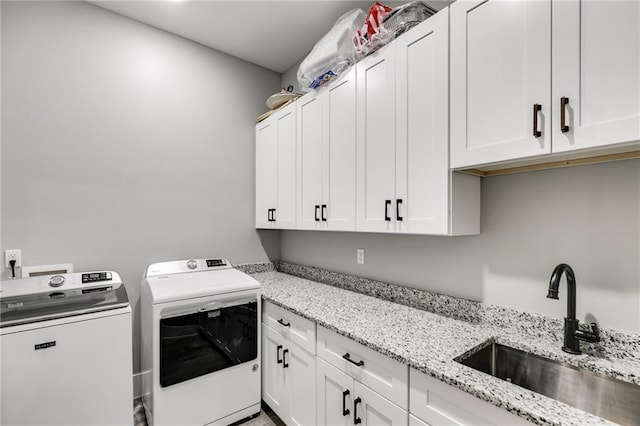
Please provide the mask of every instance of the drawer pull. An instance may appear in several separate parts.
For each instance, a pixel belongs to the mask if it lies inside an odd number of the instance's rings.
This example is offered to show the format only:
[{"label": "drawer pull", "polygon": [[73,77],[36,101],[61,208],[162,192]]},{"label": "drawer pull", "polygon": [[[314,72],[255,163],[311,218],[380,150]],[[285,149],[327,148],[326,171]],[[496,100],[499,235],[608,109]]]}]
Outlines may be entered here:
[{"label": "drawer pull", "polygon": [[352,360],[349,353],[346,353],[342,358],[355,365],[359,367],[363,367],[364,365],[364,361],[362,360],[356,362]]},{"label": "drawer pull", "polygon": [[281,356],[280,352],[282,349],[282,345],[278,345],[277,348],[277,363],[280,364],[283,362],[281,358]]},{"label": "drawer pull", "polygon": [[320,217],[319,219],[318,214],[320,209],[320,205],[315,205],[315,213],[314,217],[316,222],[318,222],[320,221]]},{"label": "drawer pull", "polygon": [[290,323],[285,323],[283,319],[279,319],[277,322],[283,326],[288,327],[290,326]]},{"label": "drawer pull", "polygon": [[321,221],[322,221],[326,222],[327,220],[326,213],[327,205],[325,204],[324,203],[321,207]]},{"label": "drawer pull", "polygon": [[283,368],[285,368],[289,367],[289,364],[286,362],[285,358],[286,354],[290,351],[287,349],[286,348],[283,352],[282,356],[283,364]]},{"label": "drawer pull", "polygon": [[350,410],[347,408],[346,407],[346,398],[350,393],[350,391],[349,390],[345,390],[343,393],[343,408],[342,415],[345,416],[349,415],[350,414]]},{"label": "drawer pull", "polygon": [[354,400],[354,424],[358,424],[362,422],[362,420],[358,417],[357,412],[357,405],[362,402],[361,398],[359,397]]}]

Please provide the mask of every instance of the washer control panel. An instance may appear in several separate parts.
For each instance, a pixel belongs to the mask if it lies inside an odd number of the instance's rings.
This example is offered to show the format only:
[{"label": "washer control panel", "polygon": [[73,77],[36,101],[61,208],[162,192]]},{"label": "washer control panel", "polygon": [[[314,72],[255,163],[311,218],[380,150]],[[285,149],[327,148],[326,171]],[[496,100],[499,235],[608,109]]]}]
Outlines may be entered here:
[{"label": "washer control panel", "polygon": [[82,283],[90,283],[104,281],[108,281],[112,280],[112,276],[111,272],[92,272],[90,273],[83,273],[81,279],[82,279]]},{"label": "washer control panel", "polygon": [[225,260],[223,259],[207,259],[206,261],[207,267],[215,267],[224,266],[227,264]]}]

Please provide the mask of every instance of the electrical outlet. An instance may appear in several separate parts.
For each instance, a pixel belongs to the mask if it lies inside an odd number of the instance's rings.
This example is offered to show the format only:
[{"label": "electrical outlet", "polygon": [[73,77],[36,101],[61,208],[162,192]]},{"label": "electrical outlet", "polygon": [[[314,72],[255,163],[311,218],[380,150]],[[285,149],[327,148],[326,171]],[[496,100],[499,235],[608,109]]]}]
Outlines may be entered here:
[{"label": "electrical outlet", "polygon": [[364,264],[365,262],[365,253],[364,249],[357,249],[357,264]]},{"label": "electrical outlet", "polygon": [[15,249],[11,250],[5,250],[5,266],[6,268],[10,268],[10,260],[16,260],[15,268],[16,267],[21,267],[21,250],[19,249]]}]

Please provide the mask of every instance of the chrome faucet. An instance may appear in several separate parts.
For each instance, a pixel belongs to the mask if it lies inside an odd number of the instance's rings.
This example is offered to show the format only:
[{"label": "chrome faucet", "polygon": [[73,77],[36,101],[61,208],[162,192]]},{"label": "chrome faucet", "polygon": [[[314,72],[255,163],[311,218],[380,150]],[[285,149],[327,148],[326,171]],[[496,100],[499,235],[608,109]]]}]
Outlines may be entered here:
[{"label": "chrome faucet", "polygon": [[564,341],[562,350],[572,354],[582,354],[579,344],[580,340],[590,342],[600,342],[600,337],[599,328],[595,322],[591,323],[591,331],[579,330],[579,322],[576,318],[576,283],[574,271],[569,265],[564,263],[556,266],[550,279],[549,288],[547,298],[559,300],[558,293],[559,283],[563,274],[565,274],[568,288],[567,309],[567,315],[564,321]]}]

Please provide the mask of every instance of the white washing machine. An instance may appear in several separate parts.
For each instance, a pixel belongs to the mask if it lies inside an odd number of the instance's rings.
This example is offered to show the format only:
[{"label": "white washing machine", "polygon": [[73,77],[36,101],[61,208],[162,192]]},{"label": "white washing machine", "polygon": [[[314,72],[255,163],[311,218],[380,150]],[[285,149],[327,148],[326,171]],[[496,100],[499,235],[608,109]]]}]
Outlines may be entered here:
[{"label": "white washing machine", "polygon": [[4,281],[0,283],[0,342],[1,360],[0,364],[1,396],[0,425],[133,425],[132,342],[131,309],[125,288],[118,274],[111,271],[96,272],[54,275]]},{"label": "white washing machine", "polygon": [[261,396],[260,345],[261,298],[260,285],[256,280],[236,269],[225,259],[192,259],[153,264],[148,267],[142,281],[141,302],[142,365],[143,373],[143,399],[149,424],[159,426],[170,425],[193,426],[212,425],[226,425],[259,413]]}]

